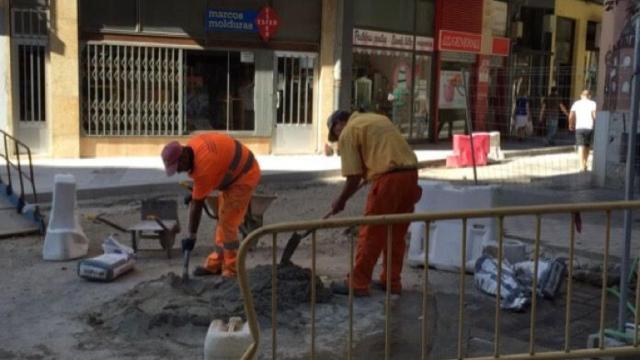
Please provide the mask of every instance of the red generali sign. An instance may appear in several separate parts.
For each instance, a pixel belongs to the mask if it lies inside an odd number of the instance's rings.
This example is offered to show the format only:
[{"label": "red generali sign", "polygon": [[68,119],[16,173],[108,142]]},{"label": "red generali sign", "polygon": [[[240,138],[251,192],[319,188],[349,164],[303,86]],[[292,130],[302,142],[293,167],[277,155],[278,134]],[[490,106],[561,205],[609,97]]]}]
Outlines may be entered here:
[{"label": "red generali sign", "polygon": [[481,34],[463,32],[446,30],[441,30],[439,40],[439,50],[444,51],[463,52],[480,53],[482,49],[482,38]]},{"label": "red generali sign", "polygon": [[264,41],[269,41],[269,39],[275,35],[279,26],[280,19],[275,11],[270,6],[266,6],[261,9],[256,18],[256,22],[258,29],[259,34]]},{"label": "red generali sign", "polygon": [[509,55],[510,45],[510,40],[509,38],[501,37],[493,37],[492,42],[492,54],[494,55],[503,56],[507,56]]}]

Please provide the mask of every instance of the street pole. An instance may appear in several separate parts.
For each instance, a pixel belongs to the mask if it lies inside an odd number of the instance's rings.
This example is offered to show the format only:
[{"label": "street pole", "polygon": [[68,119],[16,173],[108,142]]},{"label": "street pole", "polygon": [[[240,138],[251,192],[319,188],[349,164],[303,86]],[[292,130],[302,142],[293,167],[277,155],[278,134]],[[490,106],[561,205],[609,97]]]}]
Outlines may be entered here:
[{"label": "street pole", "polygon": [[471,118],[471,103],[469,87],[467,74],[469,74],[464,67],[461,71],[463,80],[464,91],[466,104],[465,109],[466,126],[469,135],[471,151],[472,165],[473,167],[474,185],[478,185],[477,171],[477,167],[475,149],[473,135],[473,126]]},{"label": "street pole", "polygon": [[[634,55],[633,67],[634,71],[633,76],[633,86],[631,96],[631,105],[630,109],[631,121],[628,138],[626,170],[625,187],[625,200],[628,201],[632,200],[634,196],[634,183],[636,167],[636,145],[640,99],[640,16],[635,15],[634,21],[635,33]],[[620,331],[624,331],[625,321],[626,306],[629,294],[627,280],[629,276],[630,252],[630,248],[632,229],[632,211],[628,209],[624,211],[624,250],[622,260],[620,283],[620,297],[618,309],[618,327]]]}]

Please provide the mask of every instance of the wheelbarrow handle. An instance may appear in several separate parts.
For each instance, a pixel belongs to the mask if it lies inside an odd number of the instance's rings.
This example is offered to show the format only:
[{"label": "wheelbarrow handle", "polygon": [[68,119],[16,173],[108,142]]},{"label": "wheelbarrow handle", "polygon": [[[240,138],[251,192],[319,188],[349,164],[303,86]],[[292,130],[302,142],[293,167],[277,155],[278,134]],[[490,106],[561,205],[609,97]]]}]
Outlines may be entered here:
[{"label": "wheelbarrow handle", "polygon": [[106,219],[103,217],[103,213],[96,215],[89,215],[88,214],[87,219],[94,222],[100,222],[107,225],[112,227],[122,232],[128,232],[128,230],[117,224],[111,221]]},{"label": "wheelbarrow handle", "polygon": [[163,222],[162,219],[154,215],[150,215],[146,217],[148,218],[146,219],[153,220],[165,231],[168,232],[169,230]]}]

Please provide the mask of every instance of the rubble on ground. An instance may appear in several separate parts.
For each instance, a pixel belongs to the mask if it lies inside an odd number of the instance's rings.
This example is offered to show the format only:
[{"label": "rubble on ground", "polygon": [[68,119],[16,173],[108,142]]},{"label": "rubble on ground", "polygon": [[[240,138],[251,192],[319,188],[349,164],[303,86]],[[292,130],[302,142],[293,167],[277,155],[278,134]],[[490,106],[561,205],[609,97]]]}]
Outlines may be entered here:
[{"label": "rubble on ground", "polygon": [[[229,317],[238,316],[245,318],[244,306],[237,281],[217,276],[213,277],[193,278],[184,284],[181,277],[172,272],[157,279],[141,283],[115,300],[106,303],[86,316],[86,321],[94,327],[112,331],[123,337],[138,337],[144,335],[152,337],[154,330],[161,330],[163,334],[172,329],[188,326],[207,328],[213,319],[222,319],[227,321]],[[311,290],[311,270],[294,265],[278,266],[277,278],[278,308],[279,312],[292,309],[301,304],[310,302]],[[269,320],[271,315],[272,279],[272,265],[261,265],[249,270],[249,283],[253,293],[255,309],[261,320]],[[316,276],[316,298],[318,303],[328,302],[333,294]]]}]

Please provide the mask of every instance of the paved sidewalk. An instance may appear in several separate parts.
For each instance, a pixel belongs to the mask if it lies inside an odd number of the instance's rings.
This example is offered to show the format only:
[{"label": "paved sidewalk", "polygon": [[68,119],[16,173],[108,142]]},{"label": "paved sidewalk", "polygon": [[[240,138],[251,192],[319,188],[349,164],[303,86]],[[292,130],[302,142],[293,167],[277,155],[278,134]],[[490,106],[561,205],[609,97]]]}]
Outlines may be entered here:
[{"label": "paved sidewalk", "polygon": [[[119,195],[124,191],[131,192],[145,191],[149,192],[175,189],[180,181],[189,179],[185,174],[168,177],[164,174],[162,161],[159,157],[94,158],[90,159],[34,159],[34,176],[40,202],[50,202],[55,174],[73,174],[77,180],[78,198]],[[282,156],[266,155],[257,157],[263,172],[262,182],[285,181],[306,181],[340,175],[340,159],[337,155],[329,157],[322,155],[296,155]],[[451,150],[416,150],[416,154],[420,162],[424,164],[442,164]],[[0,161],[0,175],[6,182],[6,167]]]},{"label": "paved sidewalk", "polygon": [[[161,159],[157,157],[132,157],[73,159],[56,159],[38,158],[34,159],[34,176],[39,197],[38,202],[50,202],[53,188],[54,174],[73,174],[76,178],[79,199],[119,195],[125,192],[147,192],[170,191],[177,189],[180,181],[188,179],[184,174],[169,178],[165,176]],[[316,180],[340,175],[340,160],[338,156],[328,156],[318,155],[261,155],[257,157],[263,172],[262,183],[277,182],[296,182]],[[450,142],[444,141],[436,144],[415,145],[415,152],[421,167],[437,167],[445,165],[446,157],[452,153]],[[506,141],[502,146],[506,158],[572,151],[571,146],[542,147],[533,139],[522,143]],[[6,168],[0,160],[0,176],[6,182]]]}]

